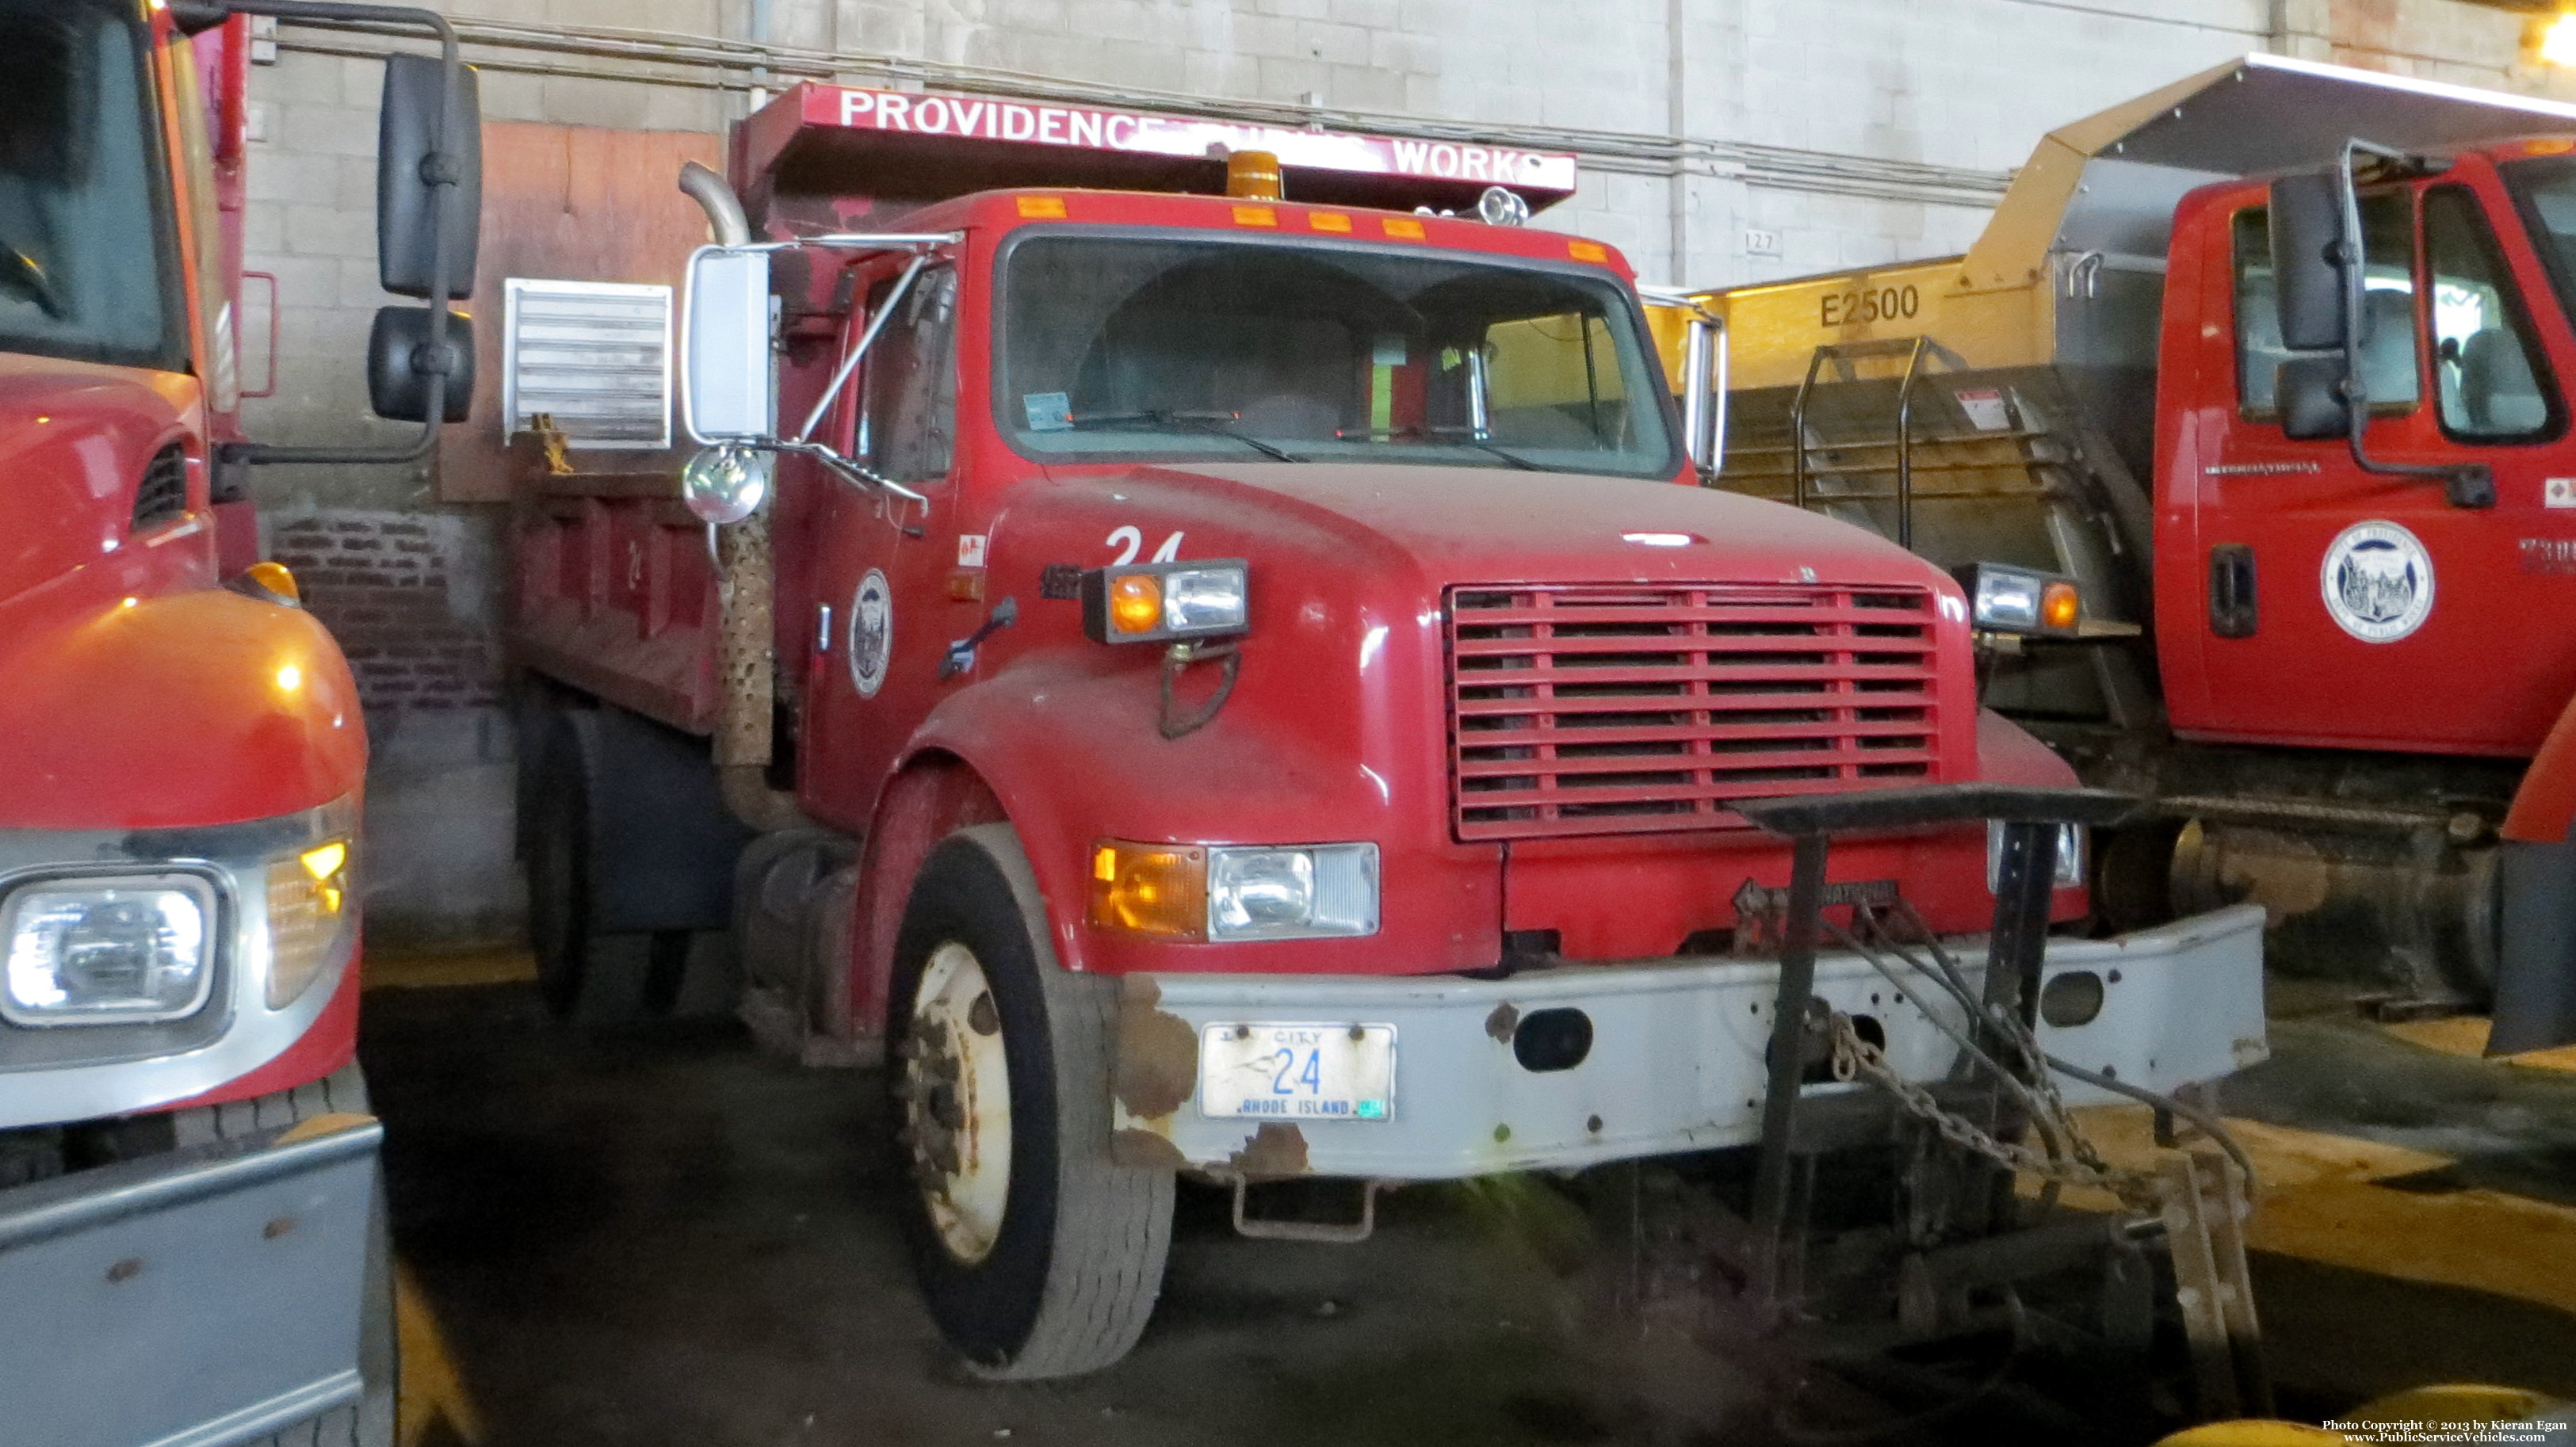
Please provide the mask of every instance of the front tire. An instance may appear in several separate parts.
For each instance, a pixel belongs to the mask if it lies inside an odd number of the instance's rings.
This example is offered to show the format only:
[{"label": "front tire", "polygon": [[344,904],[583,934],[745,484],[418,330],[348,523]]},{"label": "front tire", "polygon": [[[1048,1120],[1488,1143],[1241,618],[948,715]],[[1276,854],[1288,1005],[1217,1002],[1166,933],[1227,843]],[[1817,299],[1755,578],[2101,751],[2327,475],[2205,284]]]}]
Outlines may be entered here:
[{"label": "front tire", "polygon": [[979,1375],[1003,1381],[1065,1377],[1098,1370],[1122,1358],[1140,1336],[1159,1291],[1170,1236],[1173,1174],[1118,1165],[1110,1158],[1110,1072],[1117,982],[1065,972],[1055,962],[1034,877],[1010,827],[996,824],[959,831],[935,851],[916,879],[896,945],[890,1023],[896,1150],[916,1184],[905,1224],[927,1303],[943,1334]]}]

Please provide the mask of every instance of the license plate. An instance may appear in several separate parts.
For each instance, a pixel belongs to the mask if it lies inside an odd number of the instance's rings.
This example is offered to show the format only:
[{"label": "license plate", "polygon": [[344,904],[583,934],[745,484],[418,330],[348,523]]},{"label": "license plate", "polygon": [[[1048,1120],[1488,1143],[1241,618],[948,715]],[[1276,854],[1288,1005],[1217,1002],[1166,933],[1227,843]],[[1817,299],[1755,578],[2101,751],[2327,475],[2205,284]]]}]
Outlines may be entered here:
[{"label": "license plate", "polygon": [[1210,1117],[1380,1121],[1391,1119],[1396,1028],[1391,1025],[1238,1023],[1205,1025],[1202,1031],[1200,1097],[1202,1114]]}]

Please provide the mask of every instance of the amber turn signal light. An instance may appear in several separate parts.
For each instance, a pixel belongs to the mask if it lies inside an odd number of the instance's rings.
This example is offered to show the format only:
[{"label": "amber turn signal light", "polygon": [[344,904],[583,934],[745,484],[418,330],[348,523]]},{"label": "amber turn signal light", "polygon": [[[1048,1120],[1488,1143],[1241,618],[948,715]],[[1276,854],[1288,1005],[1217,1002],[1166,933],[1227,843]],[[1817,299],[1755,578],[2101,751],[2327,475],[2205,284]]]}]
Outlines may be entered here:
[{"label": "amber turn signal light", "polygon": [[2046,584],[2041,592],[2040,621],[2044,631],[2071,633],[2077,630],[2081,611],[2079,591],[2073,582],[2053,581]]},{"label": "amber turn signal light", "polygon": [[1126,635],[1140,635],[1155,631],[1163,622],[1162,579],[1156,574],[1123,574],[1108,583],[1108,612],[1110,625],[1115,632]]},{"label": "amber turn signal light", "polygon": [[1207,853],[1199,847],[1106,840],[1096,843],[1091,850],[1089,922],[1094,928],[1169,940],[1196,941],[1205,939]]}]

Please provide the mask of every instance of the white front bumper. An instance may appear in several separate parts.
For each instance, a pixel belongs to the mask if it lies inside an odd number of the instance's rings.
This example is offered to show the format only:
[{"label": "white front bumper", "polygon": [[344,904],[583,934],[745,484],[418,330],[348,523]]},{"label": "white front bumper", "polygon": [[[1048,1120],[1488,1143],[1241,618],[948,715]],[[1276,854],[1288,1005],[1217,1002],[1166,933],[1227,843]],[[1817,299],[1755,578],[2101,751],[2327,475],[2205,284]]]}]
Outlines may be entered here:
[{"label": "white front bumper", "polygon": [[[1127,976],[1121,1015],[1114,1141],[1121,1160],[1255,1176],[1306,1174],[1412,1180],[1555,1168],[1750,1144],[1759,1136],[1777,961],[1697,957],[1614,966],[1568,966],[1502,978],[1163,974]],[[2044,1048],[2068,1062],[2158,1091],[2219,1078],[2266,1057],[2260,907],[2237,906],[2107,941],[2051,940],[2042,979],[2089,970],[2104,981],[2101,1012],[2083,1025],[2038,1027]],[[1197,1096],[1196,1044],[1205,1026],[1270,1022],[1393,1025],[1397,1038],[1391,1119],[1270,1121],[1205,1116]],[[1959,1055],[1954,1043],[1857,954],[1820,955],[1814,992],[1837,1011],[1878,1020],[1889,1060],[1915,1081],[1943,1079]],[[1512,1023],[1542,1009],[1579,1008],[1592,1021],[1591,1051],[1573,1068],[1542,1073],[1523,1068],[1512,1047]],[[1930,982],[1910,978],[1917,995],[1958,1028],[1963,1016]],[[1974,986],[1983,970],[1983,940],[1949,943]],[[2060,1080],[2069,1104],[2110,1098],[2097,1088]],[[1809,1091],[1866,1089],[1822,1084]]]}]

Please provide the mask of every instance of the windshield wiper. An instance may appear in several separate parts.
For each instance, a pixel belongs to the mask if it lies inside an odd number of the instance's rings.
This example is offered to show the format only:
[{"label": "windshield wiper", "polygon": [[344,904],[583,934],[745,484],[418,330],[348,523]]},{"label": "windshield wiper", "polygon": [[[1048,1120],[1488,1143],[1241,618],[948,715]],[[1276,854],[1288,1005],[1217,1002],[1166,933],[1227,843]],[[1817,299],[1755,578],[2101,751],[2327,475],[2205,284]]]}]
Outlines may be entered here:
[{"label": "windshield wiper", "polygon": [[[1472,447],[1495,457],[1520,470],[1545,471],[1549,469],[1521,455],[1473,435],[1473,428],[1461,426],[1410,426],[1402,428],[1380,429],[1353,429],[1336,432],[1336,437],[1393,438],[1425,438]],[[1469,434],[1449,437],[1443,434]]]},{"label": "windshield wiper", "polygon": [[1224,424],[1239,420],[1240,414],[1229,412],[1203,412],[1157,409],[1124,413],[1068,414],[1066,420],[1073,427],[1148,424],[1148,430],[1172,431],[1179,430],[1226,438],[1245,444],[1276,460],[1302,464],[1306,459],[1264,440],[1235,431]]},{"label": "windshield wiper", "polygon": [[63,301],[42,264],[10,243],[0,240],[0,279],[13,283],[33,299],[50,318],[61,321],[66,315]]}]

